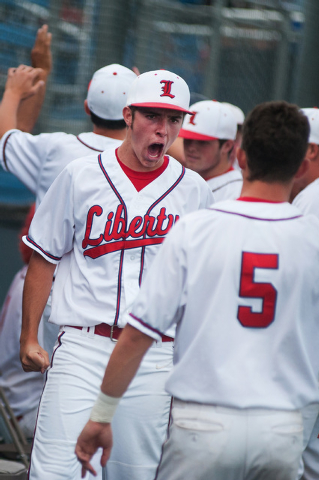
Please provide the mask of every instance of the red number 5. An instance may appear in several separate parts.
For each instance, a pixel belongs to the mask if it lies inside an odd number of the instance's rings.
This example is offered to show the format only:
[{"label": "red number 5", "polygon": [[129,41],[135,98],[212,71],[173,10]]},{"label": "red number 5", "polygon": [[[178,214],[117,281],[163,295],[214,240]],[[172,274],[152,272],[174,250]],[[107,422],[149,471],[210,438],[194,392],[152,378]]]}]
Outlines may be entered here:
[{"label": "red number 5", "polygon": [[255,268],[268,269],[278,269],[278,254],[266,254],[243,252],[242,257],[242,262],[240,282],[240,297],[251,298],[261,298],[263,301],[262,312],[253,312],[251,307],[247,306],[239,306],[237,316],[238,320],[244,327],[265,328],[271,324],[274,319],[276,305],[277,291],[271,283],[259,283],[254,281],[254,272]]}]

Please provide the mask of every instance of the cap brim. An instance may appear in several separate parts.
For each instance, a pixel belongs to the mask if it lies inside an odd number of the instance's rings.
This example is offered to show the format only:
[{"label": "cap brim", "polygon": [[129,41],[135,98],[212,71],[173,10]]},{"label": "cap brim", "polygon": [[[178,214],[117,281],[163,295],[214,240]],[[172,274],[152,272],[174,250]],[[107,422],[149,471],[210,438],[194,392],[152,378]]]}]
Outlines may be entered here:
[{"label": "cap brim", "polygon": [[181,137],[187,139],[197,140],[204,141],[218,140],[218,138],[216,137],[204,135],[199,133],[183,129],[181,129],[179,133],[179,137]]},{"label": "cap brim", "polygon": [[148,102],[144,103],[134,103],[129,106],[140,107],[150,108],[148,107],[155,108],[160,108],[173,110],[180,111],[187,114],[193,115],[193,112],[187,110],[183,108],[178,106],[165,103],[155,102]]}]

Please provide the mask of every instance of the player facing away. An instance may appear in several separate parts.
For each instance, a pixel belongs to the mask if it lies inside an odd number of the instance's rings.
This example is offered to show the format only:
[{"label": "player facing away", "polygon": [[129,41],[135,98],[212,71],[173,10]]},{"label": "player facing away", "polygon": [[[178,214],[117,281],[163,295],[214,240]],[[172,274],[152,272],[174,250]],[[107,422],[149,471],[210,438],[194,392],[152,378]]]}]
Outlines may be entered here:
[{"label": "player facing away", "polygon": [[[294,184],[292,192],[293,202],[291,203],[304,214],[313,214],[319,219],[319,112],[318,108],[306,108],[301,111],[307,116],[310,126],[310,133],[307,153],[306,157],[309,163],[309,167],[303,176],[297,179]],[[318,412],[319,404],[311,406],[304,414],[304,442],[305,450],[303,453],[303,461],[299,473],[298,478],[302,477],[302,480],[315,480],[319,478],[319,419]]]},{"label": "player facing away", "polygon": [[240,199],[219,202],[204,210],[190,214],[179,220],[167,237],[144,281],[130,314],[126,318],[128,323],[109,361],[98,397],[89,421],[78,439],[76,452],[84,471],[90,468],[89,459],[98,446],[104,446],[102,461],[106,462],[112,445],[111,423],[116,405],[123,395],[147,349],[170,327],[177,325],[174,354],[174,365],[165,387],[173,398],[172,421],[157,474],[157,480],[295,480],[302,448],[303,432],[300,408],[318,401],[319,281],[319,221],[313,216],[304,216],[287,201],[292,187],[294,177],[302,174],[307,165],[303,160],[307,147],[309,128],[307,119],[296,106],[281,101],[258,105],[246,118],[243,131],[243,146],[238,152],[238,160],[243,172],[243,190]]},{"label": "player facing away", "polygon": [[[127,128],[127,135],[121,147],[72,161],[56,179],[38,208],[25,242],[35,250],[28,269],[24,293],[21,357],[25,370],[45,370],[49,365],[47,354],[39,346],[36,339],[37,325],[47,298],[56,264],[59,264],[53,288],[51,322],[60,325],[60,331],[40,405],[31,459],[30,480],[79,479],[81,469],[74,452],[77,437],[89,418],[90,412],[98,393],[108,359],[122,331],[124,314],[128,311],[138,292],[140,282],[153,260],[170,228],[184,214],[208,206],[213,200],[213,196],[205,181],[197,174],[187,169],[165,153],[177,136],[184,116],[189,110],[189,88],[182,78],[164,69],[139,75],[133,83],[123,113]],[[166,435],[171,399],[163,387],[172,364],[174,329],[163,334],[150,350],[120,407],[118,417],[114,421],[114,451],[106,470],[107,480],[153,480],[160,457],[161,445]]]},{"label": "player facing away", "polygon": [[232,164],[233,160],[231,154],[234,149],[237,132],[237,120],[232,108],[228,105],[216,101],[207,100],[194,103],[190,108],[193,113],[191,117],[185,117],[179,136],[184,139],[185,166],[197,172],[205,179],[212,190],[216,201],[228,199],[235,199],[239,197],[242,186],[242,176],[240,170],[235,170]]},{"label": "player facing away", "polygon": [[80,133],[79,135],[68,134],[63,132],[43,133],[39,135],[33,135],[18,130],[18,113],[23,95],[27,95],[28,79],[26,75],[31,76],[35,74],[29,66],[29,72],[25,73],[25,67],[21,66],[16,69],[10,69],[0,109],[0,134],[1,138],[0,147],[0,165],[7,171],[12,173],[36,195],[36,206],[37,208],[47,190],[64,167],[73,160],[80,157],[121,145],[126,133],[126,125],[123,118],[122,112],[126,102],[129,89],[136,77],[133,71],[121,65],[113,64],[97,70],[92,77],[88,90],[87,97],[84,101],[84,110],[90,116],[92,123],[92,131]]}]

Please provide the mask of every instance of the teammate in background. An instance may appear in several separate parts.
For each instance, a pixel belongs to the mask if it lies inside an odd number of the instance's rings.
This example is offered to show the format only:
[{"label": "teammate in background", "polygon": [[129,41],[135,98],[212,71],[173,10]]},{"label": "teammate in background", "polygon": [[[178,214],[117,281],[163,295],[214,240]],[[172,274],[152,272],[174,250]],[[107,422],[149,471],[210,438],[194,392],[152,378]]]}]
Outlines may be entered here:
[{"label": "teammate in background", "polygon": [[[185,160],[184,149],[183,140],[181,137],[177,137],[177,138],[169,149],[167,153],[172,156],[177,160],[183,165],[185,166]],[[190,95],[190,104],[191,104],[204,100],[208,100],[208,98],[201,94],[195,92],[191,92]]]},{"label": "teammate in background", "polygon": [[192,117],[185,117],[179,136],[184,139],[185,166],[197,172],[205,179],[212,190],[216,201],[228,199],[234,199],[239,197],[242,186],[242,177],[241,172],[233,168],[230,157],[231,153],[234,148],[234,142],[237,132],[237,123],[230,107],[224,104],[214,101],[207,100],[193,104],[190,108],[193,113]]},{"label": "teammate in background", "polygon": [[242,140],[242,129],[245,118],[245,116],[243,112],[240,108],[235,105],[225,102],[223,102],[223,104],[228,106],[231,108],[232,112],[236,119],[237,125],[237,132],[236,137],[234,142],[234,146],[230,154],[230,161],[234,168],[239,169],[237,158],[236,153],[237,155],[237,150],[240,146],[241,148]]},{"label": "teammate in background", "polygon": [[100,393],[87,424],[78,440],[76,451],[84,472],[90,468],[89,459],[99,445],[104,448],[103,463],[107,460],[112,444],[111,422],[117,402],[121,399],[147,349],[169,328],[177,324],[173,369],[166,383],[166,389],[173,397],[172,423],[157,474],[157,480],[261,480],[295,480],[302,449],[303,432],[300,408],[319,400],[318,382],[319,364],[318,350],[319,334],[319,222],[314,216],[303,216],[288,201],[294,178],[305,171],[307,163],[303,161],[307,146],[309,127],[307,119],[296,106],[281,101],[258,105],[246,118],[243,131],[243,146],[238,152],[239,164],[243,171],[242,196],[237,200],[228,200],[182,218],[169,234],[145,279],[130,314],[126,316],[127,324],[107,366]]},{"label": "teammate in background", "polygon": [[[87,421],[100,387],[107,362],[124,325],[123,315],[130,307],[138,292],[140,283],[171,226],[184,214],[212,204],[213,196],[208,186],[199,175],[183,167],[175,160],[164,154],[178,135],[184,115],[189,112],[189,89],[183,79],[171,72],[160,70],[139,75],[132,86],[123,113],[127,128],[126,138],[120,147],[74,161],[67,166],[52,185],[38,208],[25,243],[35,250],[28,270],[24,292],[23,321],[21,340],[21,358],[25,371],[44,370],[49,366],[47,353],[37,344],[37,326],[49,293],[55,266],[59,264],[53,289],[51,321],[61,326],[58,344],[53,356],[40,406],[31,459],[30,480],[79,478],[81,469],[74,452],[77,437]],[[172,364],[174,330],[163,334],[145,358],[138,375],[121,403],[114,425],[114,450],[106,471],[107,480],[153,480],[167,429],[171,399],[163,387]]]},{"label": "teammate in background", "polygon": [[[310,126],[310,130],[309,143],[306,158],[309,163],[309,167],[305,175],[296,180],[293,187],[291,197],[293,200],[292,204],[304,214],[313,214],[319,219],[319,110],[316,108],[306,108],[301,111],[307,116]],[[312,408],[304,413],[304,445],[306,448],[303,454],[303,465],[300,469],[298,478],[302,477],[303,480],[317,480],[319,477],[319,426],[318,405],[313,405]]]},{"label": "teammate in background", "polygon": [[136,76],[130,69],[114,63],[95,72],[89,86],[87,98],[84,102],[84,109],[92,119],[93,132],[82,133],[77,136],[60,132],[52,133],[45,133],[34,136],[17,130],[18,120],[18,109],[29,85],[30,79],[26,76],[33,77],[34,71],[29,67],[20,66],[16,69],[10,69],[0,109],[0,134],[1,138],[0,147],[0,163],[3,168],[13,174],[36,195],[36,207],[40,203],[44,195],[54,180],[67,164],[77,158],[97,152],[101,152],[109,148],[118,147],[122,142],[125,136],[126,128],[122,113],[123,108],[126,103],[127,93]]},{"label": "teammate in background", "polygon": [[[25,264],[15,276],[11,284],[0,313],[0,384],[12,409],[14,414],[19,422],[21,428],[27,439],[32,439],[35,425],[36,417],[39,401],[43,388],[44,378],[40,373],[36,372],[29,374],[23,371],[19,357],[20,343],[19,343],[22,320],[22,292],[28,264],[33,251],[23,243],[21,237],[27,233],[34,213],[34,205],[30,211],[20,234],[20,238],[19,247],[21,255]],[[42,323],[41,321],[39,332],[40,343],[43,344],[42,339]]]}]

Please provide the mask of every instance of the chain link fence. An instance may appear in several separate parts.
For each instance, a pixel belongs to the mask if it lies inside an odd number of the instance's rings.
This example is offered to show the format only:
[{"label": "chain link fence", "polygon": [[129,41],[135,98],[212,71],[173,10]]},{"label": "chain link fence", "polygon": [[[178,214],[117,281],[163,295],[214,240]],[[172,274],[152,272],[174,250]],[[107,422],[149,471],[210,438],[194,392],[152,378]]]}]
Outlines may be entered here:
[{"label": "chain link fence", "polygon": [[[110,63],[121,63],[129,67],[136,65],[141,72],[161,68],[169,69],[182,76],[188,83],[192,92],[201,93],[208,97],[237,104],[246,114],[256,103],[282,97],[292,102],[295,94],[295,73],[297,69],[304,16],[301,7],[297,4],[269,1],[242,2],[217,0],[210,5],[202,5],[176,1],[160,0],[76,0],[34,0],[2,0],[0,4],[0,87],[4,87],[7,69],[21,63],[30,64],[30,53],[38,27],[47,22],[53,35],[52,49],[54,68],[49,82],[45,104],[35,131],[63,131],[74,133],[91,128],[82,107],[88,84],[94,70]],[[250,8],[237,8],[226,5],[244,5]]]}]

